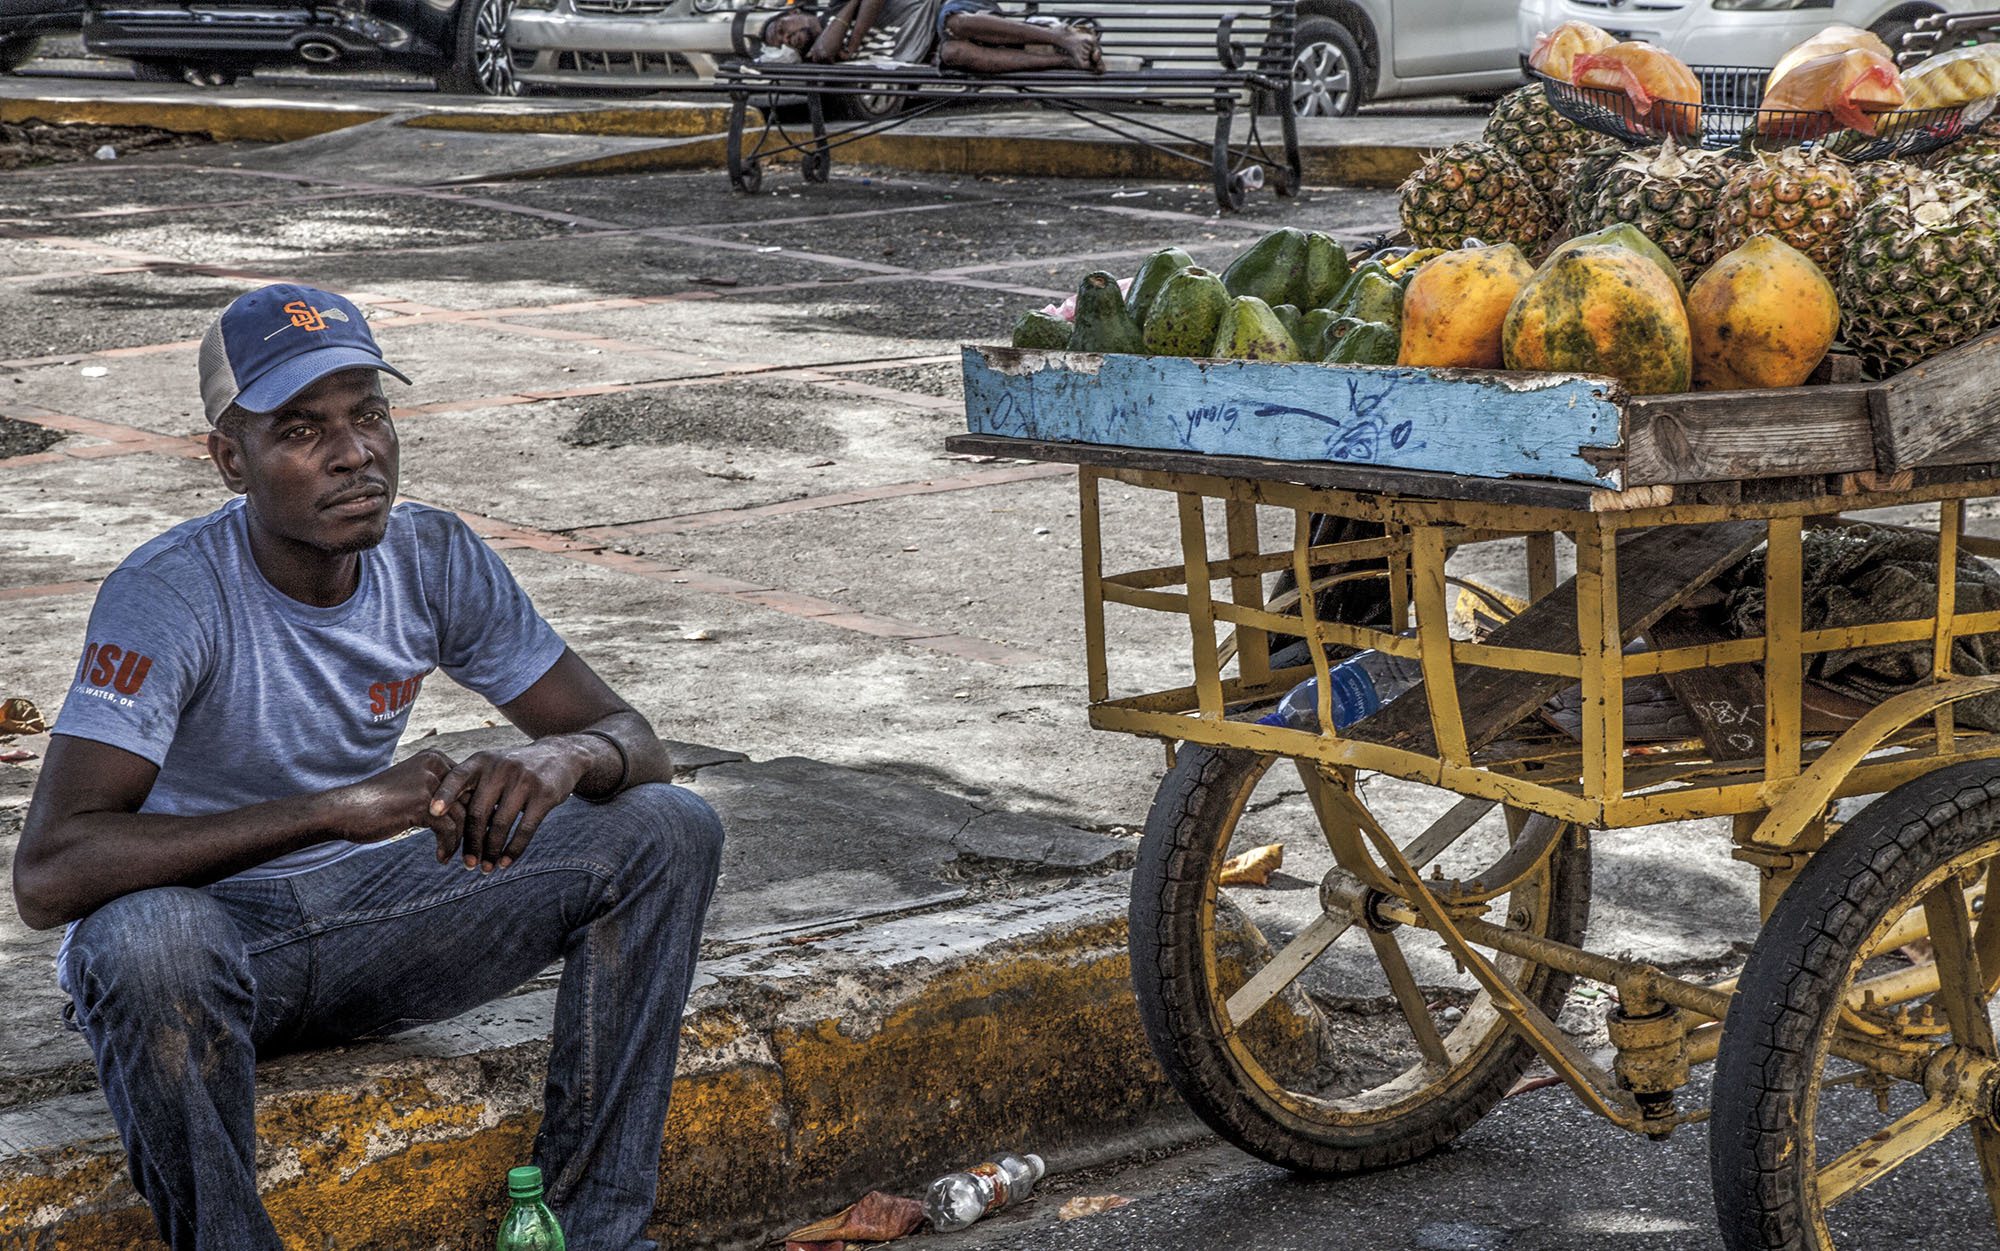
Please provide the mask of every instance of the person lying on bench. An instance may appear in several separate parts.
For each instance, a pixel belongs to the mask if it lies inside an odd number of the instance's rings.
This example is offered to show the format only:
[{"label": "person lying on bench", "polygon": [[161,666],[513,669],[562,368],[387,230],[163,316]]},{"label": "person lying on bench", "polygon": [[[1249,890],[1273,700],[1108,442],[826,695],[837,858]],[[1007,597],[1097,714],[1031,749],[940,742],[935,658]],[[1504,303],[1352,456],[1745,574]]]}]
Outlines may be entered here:
[{"label": "person lying on bench", "polygon": [[1003,17],[995,0],[850,0],[825,21],[813,14],[790,12],[771,19],[762,30],[765,45],[794,48],[807,62],[826,63],[855,59],[866,36],[878,25],[889,25],[900,32],[891,58],[915,63],[935,60],[943,67],[975,73],[994,73],[1065,68],[1100,71],[1103,64],[1094,30],[1087,26]]}]

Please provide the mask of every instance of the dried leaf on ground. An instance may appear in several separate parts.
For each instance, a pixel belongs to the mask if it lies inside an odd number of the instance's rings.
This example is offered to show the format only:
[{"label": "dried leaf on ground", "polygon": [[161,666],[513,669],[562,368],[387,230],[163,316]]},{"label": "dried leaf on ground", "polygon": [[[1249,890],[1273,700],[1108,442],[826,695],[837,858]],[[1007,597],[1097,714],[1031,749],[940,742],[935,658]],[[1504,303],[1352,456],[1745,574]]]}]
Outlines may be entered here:
[{"label": "dried leaf on ground", "polygon": [[35,703],[25,697],[11,697],[0,701],[0,734],[25,734],[40,733],[47,730],[45,719]]},{"label": "dried leaf on ground", "polygon": [[1282,866],[1284,850],[1283,844],[1267,844],[1230,858],[1222,867],[1218,884],[1225,886],[1253,885],[1261,887],[1267,885],[1272,874]]},{"label": "dried leaf on ground", "polygon": [[1115,1194],[1090,1196],[1075,1196],[1063,1203],[1058,1212],[1058,1219],[1063,1222],[1096,1215],[1125,1206],[1133,1202],[1131,1198]]},{"label": "dried leaf on ground", "polygon": [[894,1240],[914,1231],[924,1219],[921,1204],[916,1200],[872,1190],[854,1204],[837,1214],[801,1227],[786,1236],[786,1244],[837,1244],[848,1241],[883,1242]]}]

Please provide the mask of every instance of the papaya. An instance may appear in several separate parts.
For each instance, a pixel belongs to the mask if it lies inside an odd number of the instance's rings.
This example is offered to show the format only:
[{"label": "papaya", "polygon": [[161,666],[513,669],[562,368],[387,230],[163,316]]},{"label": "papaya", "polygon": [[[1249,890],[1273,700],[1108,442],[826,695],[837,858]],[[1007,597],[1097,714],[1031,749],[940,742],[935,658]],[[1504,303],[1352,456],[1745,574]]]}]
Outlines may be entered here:
[{"label": "papaya", "polygon": [[1432,258],[1418,267],[1404,295],[1398,364],[1427,367],[1499,368],[1503,364],[1502,328],[1512,302],[1536,271],[1512,243],[1490,247],[1457,249]]},{"label": "papaya", "polygon": [[1328,342],[1327,335],[1328,328],[1338,319],[1332,311],[1322,308],[1316,308],[1303,313],[1299,330],[1294,337],[1303,357],[1307,359],[1318,359],[1323,353]]},{"label": "papaya", "polygon": [[1398,363],[1398,334],[1395,328],[1380,322],[1362,322],[1344,335],[1329,348],[1323,359],[1326,363],[1377,365],[1393,365]]},{"label": "papaya", "polygon": [[1170,277],[1150,307],[1143,331],[1143,348],[1148,354],[1193,357],[1205,356],[1214,344],[1222,317],[1231,300],[1219,276],[1193,265]]},{"label": "papaya", "polygon": [[1692,344],[1693,380],[1696,389],[1744,389],[1799,386],[1808,378],[1831,345],[1839,325],[1840,313],[1835,290],[1815,262],[1774,235],[1761,233],[1715,261],[1691,286],[1686,304]]},{"label": "papaya", "polygon": [[1503,359],[1508,369],[1573,372],[1608,375],[1621,381],[1634,395],[1686,391],[1691,373],[1690,331],[1686,312],[1671,282],[1653,262],[1627,247],[1601,244],[1570,248],[1546,261],[1521,290],[1507,314],[1502,331]]},{"label": "papaya", "polygon": [[1354,267],[1346,280],[1325,307],[1338,311],[1349,301],[1362,279],[1370,274],[1393,280],[1383,264],[1371,258]]},{"label": "papaya", "polygon": [[1192,266],[1194,261],[1184,250],[1171,247],[1155,253],[1144,262],[1127,293],[1126,300],[1128,310],[1142,329],[1153,302],[1170,277]]},{"label": "papaya", "polygon": [[1097,271],[1086,276],[1079,285],[1073,328],[1067,346],[1070,351],[1098,353],[1144,353],[1144,347],[1140,329],[1128,310],[1117,279],[1107,272]]},{"label": "papaya", "polygon": [[1287,227],[1267,234],[1227,266],[1221,277],[1231,297],[1252,296],[1271,306],[1283,303],[1300,304],[1300,291],[1306,285],[1308,262],[1308,239],[1302,231]]},{"label": "papaya", "polygon": [[1347,337],[1349,333],[1369,324],[1358,317],[1335,317],[1332,321],[1327,323],[1326,333],[1321,340],[1322,356],[1333,350],[1333,345]]},{"label": "papaya", "polygon": [[1576,247],[1609,244],[1628,247],[1658,264],[1671,278],[1678,293],[1685,299],[1686,287],[1678,266],[1665,254],[1663,250],[1633,224],[1621,222],[1587,234],[1576,236],[1557,247],[1544,260],[1545,264],[1557,254]]},{"label": "papaya", "polygon": [[1221,320],[1210,355],[1217,358],[1289,362],[1300,360],[1296,344],[1267,302],[1253,296],[1240,296],[1233,299]]},{"label": "papaya", "polygon": [[1348,278],[1350,268],[1345,250],[1330,234],[1314,231],[1307,235],[1307,258],[1305,287],[1299,294],[1299,306],[1305,309],[1326,308]]},{"label": "papaya", "polygon": [[1400,324],[1403,289],[1392,279],[1378,274],[1363,274],[1354,285],[1350,295],[1337,311],[1344,316],[1354,316],[1366,321],[1375,321],[1395,326]]},{"label": "papaya", "polygon": [[1272,305],[1273,312],[1296,343],[1300,342],[1299,337],[1301,329],[1302,317],[1301,311],[1297,306],[1289,304]]},{"label": "papaya", "polygon": [[1073,328],[1069,321],[1046,312],[1034,311],[1025,314],[1013,325],[1010,346],[1019,349],[1063,350],[1067,348]]}]

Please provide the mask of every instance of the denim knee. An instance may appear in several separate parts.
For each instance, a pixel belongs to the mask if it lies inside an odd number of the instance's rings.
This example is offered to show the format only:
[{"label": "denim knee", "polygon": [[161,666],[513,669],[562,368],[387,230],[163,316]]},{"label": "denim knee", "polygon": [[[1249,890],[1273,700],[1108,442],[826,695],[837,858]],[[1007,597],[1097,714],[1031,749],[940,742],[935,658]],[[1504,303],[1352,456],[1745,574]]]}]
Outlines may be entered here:
[{"label": "denim knee", "polygon": [[121,1013],[145,1013],[212,998],[215,987],[244,991],[249,983],[248,960],[239,931],[222,906],[202,890],[168,886],[140,891],[114,899],[78,922],[68,940],[65,956],[66,981],[86,1016],[95,1006],[114,1001]]},{"label": "denim knee", "polygon": [[725,834],[719,817],[707,802],[685,788],[664,783],[646,783],[627,789],[604,807],[623,819],[617,822],[638,845],[631,848],[634,853],[666,854],[686,869],[705,869],[711,878],[718,868]]}]

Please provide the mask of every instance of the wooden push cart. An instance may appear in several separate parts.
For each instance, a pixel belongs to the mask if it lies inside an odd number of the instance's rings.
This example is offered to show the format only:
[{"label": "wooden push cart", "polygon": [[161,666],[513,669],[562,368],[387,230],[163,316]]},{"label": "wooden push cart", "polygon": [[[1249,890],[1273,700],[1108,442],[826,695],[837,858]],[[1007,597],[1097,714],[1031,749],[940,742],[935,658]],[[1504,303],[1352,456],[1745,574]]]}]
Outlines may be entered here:
[{"label": "wooden push cart", "polygon": [[[1599,1116],[1651,1137],[1709,1119],[1718,1216],[1731,1249],[1879,1246],[1842,1224],[1863,1189],[1965,1144],[2000,1221],[2000,1055],[1989,1011],[2000,983],[2000,921],[1986,905],[2000,852],[2000,735],[1962,723],[1960,702],[2000,693],[2000,677],[1954,672],[1957,641],[2000,630],[2000,611],[1960,611],[1959,561],[2000,547],[1966,532],[1967,508],[1998,492],[1986,396],[1938,408],[1961,426],[1940,431],[1908,415],[1969,390],[1997,342],[1983,339],[1923,376],[1770,393],[1627,400],[1597,381],[1596,398],[1618,411],[1574,483],[1399,469],[1382,438],[1360,459],[1294,461],[1174,449],[1214,423],[1181,412],[1304,410],[1229,394],[1231,365],[966,350],[971,433],[955,449],[1078,464],[1091,725],[1166,740],[1174,762],[1156,797],[1135,877],[1131,932],[1134,982],[1150,1039],[1174,1085],[1216,1132],[1268,1161],[1329,1174],[1401,1163],[1449,1143],[1498,1102],[1538,1058]],[[1740,975],[1673,973],[1618,951],[1631,935],[1585,936],[1593,834],[1716,817],[1732,823],[1734,857],[1755,871],[1762,930]],[[1814,532],[1872,508],[1935,537],[1934,610],[1861,625],[1811,625],[1801,569]],[[1876,702],[1839,698],[1806,682],[1816,657],[1891,644],[1928,649],[1930,680]],[[1346,730],[1334,725],[1328,670],[1361,648],[1415,661],[1425,680]],[[1129,694],[1111,668],[1131,618],[1185,622],[1186,682]],[[1440,399],[1408,371],[1246,366],[1242,386],[1297,385],[1324,396],[1400,374],[1404,391],[1372,411],[1379,432]],[[1716,632],[1697,608],[1714,580],[1763,548],[1762,634]],[[1480,636],[1469,635],[1455,573],[1512,561],[1527,594]],[[1694,716],[1680,736],[1645,743],[1628,733],[1625,690],[1642,681],[1669,685]],[[1173,436],[1152,449],[1098,445],[1044,429],[1101,406],[1125,432],[1163,423]],[[1219,885],[1230,857],[1269,842],[1287,847],[1278,889]],[[1558,1024],[1576,978],[1615,1006],[1595,1047]],[[1276,699],[1317,676],[1317,727],[1260,723]],[[1641,448],[1683,466],[1673,482],[1605,479]],[[1169,532],[1179,556],[1118,572],[1104,561]],[[1172,528],[1120,533],[1116,518],[1150,498]],[[1575,736],[1542,720],[1551,699],[1581,687]],[[1457,378],[1492,389],[1471,411],[1501,411],[1521,377]],[[1702,457],[1735,458],[1740,476],[1692,482]],[[1757,456],[1812,470],[1762,478],[1739,469]],[[1117,362],[1162,372],[1139,391],[1111,376]],[[1715,1061],[1709,1105],[1690,1070]],[[1826,435],[1837,409],[1862,442]]]}]

